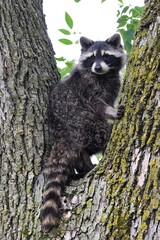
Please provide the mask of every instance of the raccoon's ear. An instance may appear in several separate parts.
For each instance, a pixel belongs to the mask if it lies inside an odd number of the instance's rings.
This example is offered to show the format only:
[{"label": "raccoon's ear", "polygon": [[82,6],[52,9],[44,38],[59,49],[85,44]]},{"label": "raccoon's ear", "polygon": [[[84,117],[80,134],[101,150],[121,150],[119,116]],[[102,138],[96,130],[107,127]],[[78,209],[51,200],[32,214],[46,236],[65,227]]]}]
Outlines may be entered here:
[{"label": "raccoon's ear", "polygon": [[93,46],[94,41],[91,40],[85,37],[81,37],[80,39],[80,43],[82,48],[82,51],[86,51],[92,44]]},{"label": "raccoon's ear", "polygon": [[121,38],[119,34],[117,33],[115,34],[106,40],[106,42],[116,47],[119,47],[121,44]]}]

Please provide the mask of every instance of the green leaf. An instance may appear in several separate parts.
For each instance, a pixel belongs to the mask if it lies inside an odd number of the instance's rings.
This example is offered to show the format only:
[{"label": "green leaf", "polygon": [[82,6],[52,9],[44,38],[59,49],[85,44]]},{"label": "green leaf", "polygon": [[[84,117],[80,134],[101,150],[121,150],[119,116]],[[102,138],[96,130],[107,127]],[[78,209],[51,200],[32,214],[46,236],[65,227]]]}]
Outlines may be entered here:
[{"label": "green leaf", "polygon": [[128,20],[130,19],[130,17],[126,15],[121,16],[119,19],[118,17],[117,23],[119,23],[118,28],[122,27],[126,25]]},{"label": "green leaf", "polygon": [[66,12],[65,13],[65,20],[70,29],[74,28],[73,27],[73,21],[70,15]]},{"label": "green leaf", "polygon": [[66,66],[62,69],[58,69],[61,71],[59,71],[61,75],[61,79],[62,79],[70,72],[73,67],[74,63],[73,59],[72,61],[67,61],[65,62]]},{"label": "green leaf", "polygon": [[121,16],[120,18],[118,18],[117,22],[120,23],[125,21],[126,23],[128,21],[129,17],[130,16],[125,15]]},{"label": "green leaf", "polygon": [[135,9],[141,14],[142,14],[144,10],[144,6],[140,7],[139,6],[135,6]]},{"label": "green leaf", "polygon": [[126,34],[126,30],[122,29],[118,29],[118,30],[120,33],[123,39],[124,42],[127,37]]},{"label": "green leaf", "polygon": [[135,18],[139,17],[139,13],[134,9],[132,9],[132,17]]},{"label": "green leaf", "polygon": [[77,3],[81,1],[82,0],[73,0]]},{"label": "green leaf", "polygon": [[96,154],[96,156],[99,162],[102,158],[104,156],[100,153]]},{"label": "green leaf", "polygon": [[129,8],[129,6],[125,6],[127,7],[124,7],[121,13],[121,16],[122,14],[127,12]]},{"label": "green leaf", "polygon": [[132,44],[128,41],[124,41],[124,47],[128,54],[130,54],[132,48]]},{"label": "green leaf", "polygon": [[55,58],[57,62],[58,61],[63,61],[67,60],[63,57],[58,57],[60,58]]},{"label": "green leaf", "polygon": [[135,28],[134,27],[133,24],[129,23],[126,25],[127,30],[131,30]]},{"label": "green leaf", "polygon": [[136,31],[137,27],[139,23],[139,20],[137,19],[133,19],[131,20],[132,28],[133,29]]},{"label": "green leaf", "polygon": [[66,65],[68,68],[72,68],[74,64],[74,60],[70,60],[72,61],[66,61]]},{"label": "green leaf", "polygon": [[121,16],[120,15],[120,11],[118,9],[117,11],[117,17]]},{"label": "green leaf", "polygon": [[60,32],[66,35],[70,35],[71,34],[68,30],[64,29],[58,29]]},{"label": "green leaf", "polygon": [[66,45],[70,45],[74,43],[71,41],[71,40],[63,38],[64,39],[59,39],[60,42]]},{"label": "green leaf", "polygon": [[141,7],[135,6],[137,7],[133,8],[131,12],[132,12],[132,17],[136,18],[140,18],[141,14],[143,13],[143,9],[145,8]]},{"label": "green leaf", "polygon": [[123,4],[123,0],[118,0],[119,2]]},{"label": "green leaf", "polygon": [[101,0],[101,3],[105,2],[107,0]]},{"label": "green leaf", "polygon": [[132,42],[134,35],[135,31],[133,30],[127,30],[126,32],[127,40],[130,42]]},{"label": "green leaf", "polygon": [[120,28],[126,25],[126,21],[122,22],[118,25],[118,27],[116,28]]}]

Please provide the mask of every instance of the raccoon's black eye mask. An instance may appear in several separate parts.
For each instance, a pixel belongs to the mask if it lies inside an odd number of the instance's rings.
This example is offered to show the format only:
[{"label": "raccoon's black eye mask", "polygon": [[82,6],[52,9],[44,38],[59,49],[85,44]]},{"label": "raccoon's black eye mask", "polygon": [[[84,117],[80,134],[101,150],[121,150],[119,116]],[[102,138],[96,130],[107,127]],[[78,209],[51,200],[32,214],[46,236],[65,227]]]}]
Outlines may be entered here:
[{"label": "raccoon's black eye mask", "polygon": [[95,57],[96,56],[92,55],[91,56],[86,58],[83,62],[85,68],[89,68],[92,67],[93,63],[94,63]]},{"label": "raccoon's black eye mask", "polygon": [[108,54],[104,54],[103,56],[104,60],[106,60],[111,56]]},{"label": "raccoon's black eye mask", "polygon": [[104,58],[104,61],[108,66],[113,67],[118,67],[121,63],[121,58],[119,57],[117,57],[113,55],[105,54],[103,58]]}]

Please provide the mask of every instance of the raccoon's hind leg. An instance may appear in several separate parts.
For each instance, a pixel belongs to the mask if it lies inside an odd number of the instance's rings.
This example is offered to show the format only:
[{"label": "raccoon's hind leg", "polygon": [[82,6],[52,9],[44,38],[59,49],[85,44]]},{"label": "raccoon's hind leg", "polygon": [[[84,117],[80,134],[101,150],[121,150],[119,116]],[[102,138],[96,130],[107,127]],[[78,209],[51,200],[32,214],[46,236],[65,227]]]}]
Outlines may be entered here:
[{"label": "raccoon's hind leg", "polygon": [[85,151],[85,150],[81,152],[81,158],[83,163],[83,167],[82,172],[83,170],[86,174],[87,173],[92,170],[95,166],[96,165],[92,163],[90,155],[86,152],[88,151]]},{"label": "raccoon's hind leg", "polygon": [[76,175],[75,173],[71,176],[71,180],[77,180],[81,178],[95,167],[96,165],[92,163],[90,156],[84,149],[79,155],[79,157],[75,162],[75,168],[78,173]]},{"label": "raccoon's hind leg", "polygon": [[85,174],[92,170],[95,166],[91,161],[90,155],[86,152],[88,151],[83,150],[80,154],[81,163],[79,164],[77,164],[76,169],[78,172],[79,173],[83,173]]}]

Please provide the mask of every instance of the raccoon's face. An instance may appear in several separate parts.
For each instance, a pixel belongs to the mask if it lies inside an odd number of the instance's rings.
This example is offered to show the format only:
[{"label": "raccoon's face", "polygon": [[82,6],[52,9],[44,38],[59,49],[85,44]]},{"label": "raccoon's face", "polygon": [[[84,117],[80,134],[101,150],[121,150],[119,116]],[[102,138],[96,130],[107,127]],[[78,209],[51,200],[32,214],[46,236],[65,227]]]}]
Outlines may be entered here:
[{"label": "raccoon's face", "polygon": [[97,41],[95,42],[91,40],[84,37],[80,37],[80,43],[82,47],[82,53],[79,61],[79,65],[80,69],[84,69],[84,70],[92,72],[95,74],[103,75],[113,69],[117,69],[119,71],[123,66],[125,64],[126,56],[123,50],[121,43],[120,34],[116,34],[111,37],[105,41]]}]

